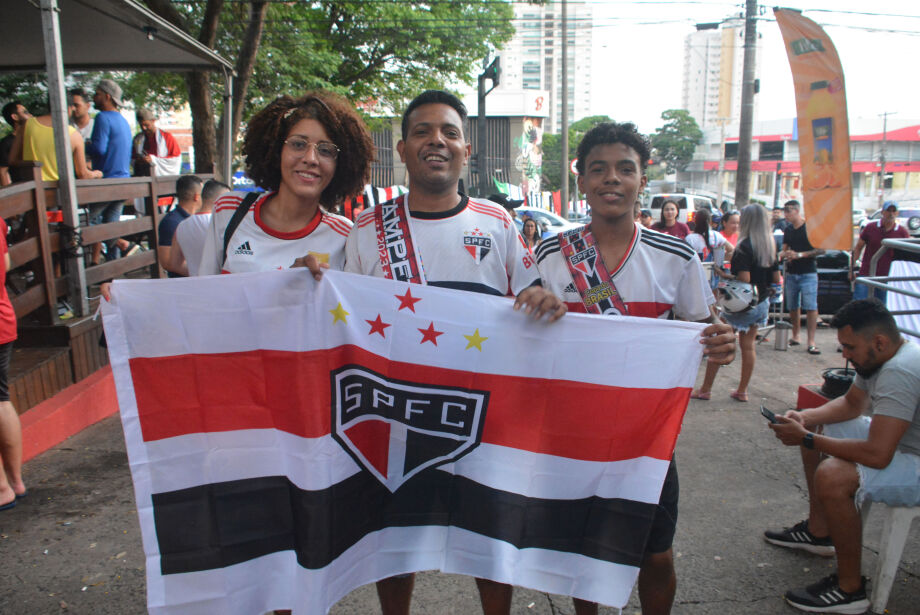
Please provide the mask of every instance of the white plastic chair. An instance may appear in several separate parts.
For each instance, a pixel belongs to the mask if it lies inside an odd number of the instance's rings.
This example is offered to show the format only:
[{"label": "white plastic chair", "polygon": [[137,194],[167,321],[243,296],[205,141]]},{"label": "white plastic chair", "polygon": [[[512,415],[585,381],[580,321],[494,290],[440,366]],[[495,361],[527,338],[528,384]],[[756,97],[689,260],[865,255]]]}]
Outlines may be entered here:
[{"label": "white plastic chair", "polygon": [[878,614],[884,613],[912,523],[915,518],[920,517],[920,506],[911,507],[889,506],[883,503],[866,501],[862,504],[861,513],[864,531],[869,510],[872,505],[882,507],[885,518],[880,540],[878,558],[875,573],[872,577],[871,612]]}]

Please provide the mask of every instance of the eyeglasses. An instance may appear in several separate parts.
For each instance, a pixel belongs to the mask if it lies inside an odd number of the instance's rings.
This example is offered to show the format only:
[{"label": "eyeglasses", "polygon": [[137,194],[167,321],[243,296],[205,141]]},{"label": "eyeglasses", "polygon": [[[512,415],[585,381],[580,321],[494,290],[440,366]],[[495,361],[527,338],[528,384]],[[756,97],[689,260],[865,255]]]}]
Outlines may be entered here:
[{"label": "eyeglasses", "polygon": [[290,148],[292,152],[299,156],[304,156],[309,148],[312,146],[319,157],[331,161],[336,159],[340,150],[335,144],[328,142],[322,142],[314,143],[302,138],[291,138],[284,141],[284,144]]}]

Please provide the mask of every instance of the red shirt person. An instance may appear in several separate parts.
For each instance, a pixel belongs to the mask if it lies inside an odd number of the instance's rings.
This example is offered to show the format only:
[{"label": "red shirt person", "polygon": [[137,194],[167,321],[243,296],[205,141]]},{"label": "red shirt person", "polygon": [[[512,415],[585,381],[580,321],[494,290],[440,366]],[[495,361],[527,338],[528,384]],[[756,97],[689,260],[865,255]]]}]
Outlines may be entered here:
[{"label": "red shirt person", "polygon": [[679,211],[677,203],[672,200],[667,200],[662,204],[660,221],[654,224],[651,228],[657,231],[662,232],[680,239],[684,239],[691,232],[688,225],[678,220]]},{"label": "red shirt person", "polygon": [[[852,259],[853,264],[862,256],[862,260],[858,276],[869,276],[871,260],[881,247],[883,239],[894,238],[909,238],[909,234],[906,228],[897,222],[898,204],[893,201],[885,201],[881,218],[868,223],[861,232],[857,243],[853,250]],[[894,253],[889,250],[881,256],[877,264],[875,276],[887,276],[889,272]],[[869,296],[869,287],[863,284],[855,284],[853,299],[863,299]],[[874,296],[884,302],[887,294],[885,290],[872,288]]]}]

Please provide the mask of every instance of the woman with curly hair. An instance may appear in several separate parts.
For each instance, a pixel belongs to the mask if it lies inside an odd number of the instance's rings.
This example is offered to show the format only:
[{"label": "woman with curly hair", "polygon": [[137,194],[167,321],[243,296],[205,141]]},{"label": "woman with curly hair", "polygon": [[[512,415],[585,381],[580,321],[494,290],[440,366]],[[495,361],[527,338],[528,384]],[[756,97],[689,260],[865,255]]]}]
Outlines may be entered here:
[{"label": "woman with curly hair", "polygon": [[342,269],[345,261],[344,244],[352,223],[346,218],[330,213],[343,199],[360,194],[364,189],[374,155],[372,139],[361,118],[350,104],[334,93],[315,91],[296,99],[284,95],[254,115],[248,126],[243,146],[248,177],[268,192],[255,196],[245,192],[231,192],[216,200],[198,275],[270,270],[302,264],[304,257],[311,254],[334,269]]}]

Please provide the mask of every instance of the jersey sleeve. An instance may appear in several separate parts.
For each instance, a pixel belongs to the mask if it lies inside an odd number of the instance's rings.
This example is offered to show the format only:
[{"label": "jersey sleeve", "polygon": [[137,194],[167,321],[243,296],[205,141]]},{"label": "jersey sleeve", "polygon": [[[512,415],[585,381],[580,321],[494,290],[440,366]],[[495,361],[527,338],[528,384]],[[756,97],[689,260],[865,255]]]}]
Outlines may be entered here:
[{"label": "jersey sleeve", "polygon": [[372,210],[366,210],[357,220],[347,235],[345,245],[346,258],[344,271],[366,275],[373,275],[373,270],[377,259],[376,248],[368,250],[367,246],[375,231],[373,220],[369,220],[364,216],[372,216]]},{"label": "jersey sleeve", "polygon": [[525,289],[536,284],[541,284],[541,278],[534,256],[524,243],[509,215],[508,226],[505,232],[506,236],[507,258],[505,265],[509,277],[511,294],[517,295]]},{"label": "jersey sleeve", "polygon": [[695,255],[686,263],[684,272],[677,291],[676,301],[673,308],[676,317],[689,321],[698,321],[706,319],[710,316],[709,306],[716,301],[711,291],[699,258]]},{"label": "jersey sleeve", "polygon": [[217,199],[214,204],[210,223],[206,233],[198,275],[213,275],[221,273],[223,262],[223,234],[235,210],[234,205],[238,206],[240,199],[229,192]]}]

